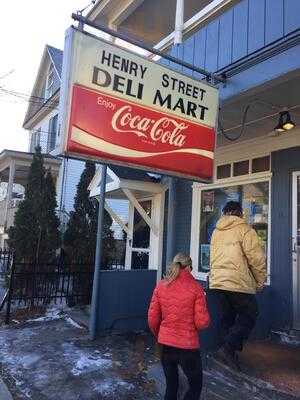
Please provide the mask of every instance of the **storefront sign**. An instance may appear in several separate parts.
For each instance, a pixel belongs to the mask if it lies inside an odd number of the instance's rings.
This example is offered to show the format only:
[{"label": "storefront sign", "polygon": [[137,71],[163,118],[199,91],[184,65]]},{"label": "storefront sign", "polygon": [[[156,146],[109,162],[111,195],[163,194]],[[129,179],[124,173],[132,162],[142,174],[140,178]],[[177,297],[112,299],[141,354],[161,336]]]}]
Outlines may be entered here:
[{"label": "storefront sign", "polygon": [[204,181],[212,179],[215,138],[215,125],[218,107],[218,92],[216,88],[173,71],[163,66],[87,34],[70,28],[67,33],[64,60],[61,105],[63,111],[61,123],[62,141],[61,152],[80,159],[90,158],[99,161],[130,166],[167,174],[182,176]]}]

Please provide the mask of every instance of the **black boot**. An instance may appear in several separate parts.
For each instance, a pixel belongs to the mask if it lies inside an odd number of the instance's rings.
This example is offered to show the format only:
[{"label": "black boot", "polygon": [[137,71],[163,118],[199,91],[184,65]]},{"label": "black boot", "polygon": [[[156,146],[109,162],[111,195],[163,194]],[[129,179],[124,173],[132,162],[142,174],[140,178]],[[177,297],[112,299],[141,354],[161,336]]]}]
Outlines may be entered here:
[{"label": "black boot", "polygon": [[232,369],[238,372],[242,371],[241,370],[238,359],[238,357],[235,351],[227,345],[226,344],[220,348],[216,353],[215,356],[216,360],[220,361]]}]

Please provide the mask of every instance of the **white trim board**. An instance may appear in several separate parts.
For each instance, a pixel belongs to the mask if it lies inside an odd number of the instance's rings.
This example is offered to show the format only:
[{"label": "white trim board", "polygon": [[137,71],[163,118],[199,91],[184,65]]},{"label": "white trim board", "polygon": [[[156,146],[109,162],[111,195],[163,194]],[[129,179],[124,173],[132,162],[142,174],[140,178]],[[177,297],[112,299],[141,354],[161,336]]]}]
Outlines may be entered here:
[{"label": "white trim board", "polygon": [[274,137],[268,137],[266,136],[249,140],[226,145],[218,146],[215,151],[215,161],[216,165],[219,165],[230,162],[255,158],[270,154],[273,152],[293,147],[300,146],[300,129],[294,129],[293,131]]}]

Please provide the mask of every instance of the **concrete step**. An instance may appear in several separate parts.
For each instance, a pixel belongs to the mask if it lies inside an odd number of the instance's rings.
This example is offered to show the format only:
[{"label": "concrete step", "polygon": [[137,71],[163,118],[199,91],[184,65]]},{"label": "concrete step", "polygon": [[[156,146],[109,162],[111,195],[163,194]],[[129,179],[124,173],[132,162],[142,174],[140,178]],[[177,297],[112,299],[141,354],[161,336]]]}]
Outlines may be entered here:
[{"label": "concrete step", "polygon": [[252,376],[248,373],[247,369],[242,366],[242,372],[237,372],[232,370],[222,363],[210,356],[207,356],[206,363],[205,374],[209,377],[217,380],[218,381],[223,380],[232,387],[234,391],[236,387],[241,392],[252,393],[252,399],[269,400],[299,400],[299,397],[290,393],[279,390],[270,384],[270,383]]}]

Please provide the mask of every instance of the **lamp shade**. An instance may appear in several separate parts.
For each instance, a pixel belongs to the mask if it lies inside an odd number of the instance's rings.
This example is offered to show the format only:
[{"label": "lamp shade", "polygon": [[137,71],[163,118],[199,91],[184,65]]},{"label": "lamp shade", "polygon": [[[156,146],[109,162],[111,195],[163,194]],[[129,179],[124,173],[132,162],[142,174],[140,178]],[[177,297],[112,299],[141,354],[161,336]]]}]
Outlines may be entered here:
[{"label": "lamp shade", "polygon": [[286,112],[285,117],[285,122],[283,124],[283,129],[286,130],[290,130],[294,128],[295,127],[295,123],[291,120],[291,117],[289,112]]},{"label": "lamp shade", "polygon": [[279,133],[282,133],[290,130],[294,128],[296,124],[291,120],[291,117],[289,112],[288,111],[284,111],[279,113],[279,120],[277,125],[275,126],[274,130]]}]

